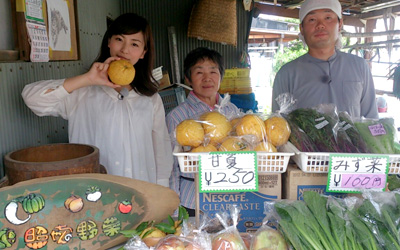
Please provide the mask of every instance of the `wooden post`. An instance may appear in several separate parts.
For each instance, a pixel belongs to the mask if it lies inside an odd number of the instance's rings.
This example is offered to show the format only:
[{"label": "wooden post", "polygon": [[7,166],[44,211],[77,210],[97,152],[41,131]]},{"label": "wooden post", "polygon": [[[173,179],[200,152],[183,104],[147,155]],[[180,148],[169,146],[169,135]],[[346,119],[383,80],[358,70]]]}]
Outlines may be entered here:
[{"label": "wooden post", "polygon": [[200,225],[200,209],[199,192],[199,186],[198,177],[198,173],[193,174],[195,175],[194,177],[195,193],[196,197],[195,198],[196,205],[195,206],[195,221],[196,227],[197,229]]},{"label": "wooden post", "polygon": [[[376,19],[368,19],[366,23],[366,32],[373,32],[376,26]],[[369,50],[365,50],[364,57],[367,61],[371,58],[371,51]],[[366,37],[365,39],[365,43],[369,43],[373,42],[373,37]],[[372,65],[371,62],[368,62],[369,66],[371,69]]]}]

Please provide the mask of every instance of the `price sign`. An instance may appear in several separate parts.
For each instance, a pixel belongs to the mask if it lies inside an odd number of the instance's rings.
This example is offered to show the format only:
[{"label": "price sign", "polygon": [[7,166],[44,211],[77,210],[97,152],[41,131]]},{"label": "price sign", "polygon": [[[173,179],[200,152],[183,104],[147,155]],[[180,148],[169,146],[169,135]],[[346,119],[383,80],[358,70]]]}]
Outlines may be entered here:
[{"label": "price sign", "polygon": [[209,154],[200,156],[199,167],[199,186],[200,184],[199,192],[203,193],[208,192],[249,192],[258,191],[257,157],[256,152],[247,151],[245,152],[210,152]]},{"label": "price sign", "polygon": [[355,193],[360,193],[362,189],[370,189],[378,191],[382,191],[386,189],[387,176],[389,168],[388,166],[389,160],[389,156],[366,155],[344,154],[330,154],[329,169],[328,176],[327,191],[332,192]]}]

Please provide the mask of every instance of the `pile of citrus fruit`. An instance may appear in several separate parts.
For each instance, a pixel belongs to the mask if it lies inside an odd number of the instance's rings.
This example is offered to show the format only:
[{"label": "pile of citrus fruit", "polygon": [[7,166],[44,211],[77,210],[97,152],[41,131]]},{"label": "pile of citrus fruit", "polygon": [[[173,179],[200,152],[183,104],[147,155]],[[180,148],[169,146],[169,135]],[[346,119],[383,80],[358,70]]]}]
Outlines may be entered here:
[{"label": "pile of citrus fruit", "polygon": [[190,148],[190,152],[232,151],[252,151],[277,152],[277,148],[285,144],[288,140],[291,132],[290,127],[286,120],[280,116],[271,116],[264,120],[261,115],[255,114],[245,114],[230,120],[224,115],[217,111],[211,111],[201,115],[199,119],[188,119],[181,122],[176,128],[175,134],[177,143],[182,146]]}]

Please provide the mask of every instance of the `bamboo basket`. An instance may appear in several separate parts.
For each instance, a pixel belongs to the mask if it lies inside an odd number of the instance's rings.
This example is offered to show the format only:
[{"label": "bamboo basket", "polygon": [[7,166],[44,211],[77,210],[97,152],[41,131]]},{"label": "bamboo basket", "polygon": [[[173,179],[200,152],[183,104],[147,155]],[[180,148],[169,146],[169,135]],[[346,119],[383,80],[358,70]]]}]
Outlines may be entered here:
[{"label": "bamboo basket", "polygon": [[193,37],[202,40],[207,40],[220,43],[232,45],[236,47],[237,43],[237,28],[236,5],[236,0],[199,0],[195,6],[193,7],[188,26],[188,37]]}]

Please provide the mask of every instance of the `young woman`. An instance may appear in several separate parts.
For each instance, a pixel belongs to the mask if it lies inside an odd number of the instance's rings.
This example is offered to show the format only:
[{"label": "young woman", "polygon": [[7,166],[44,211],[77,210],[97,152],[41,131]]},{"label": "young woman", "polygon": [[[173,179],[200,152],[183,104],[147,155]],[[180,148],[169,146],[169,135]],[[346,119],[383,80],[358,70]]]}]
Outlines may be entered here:
[{"label": "young woman", "polygon": [[[123,176],[168,186],[168,180],[170,176],[173,163],[171,144],[165,121],[165,115],[162,100],[152,79],[152,74],[154,54],[154,47],[151,29],[146,19],[131,12],[120,16],[110,25],[103,38],[99,55],[88,72],[71,78],[56,80],[39,81],[25,86],[22,93],[23,98],[27,106],[38,116],[60,116],[68,120],[69,142],[74,143],[90,144],[98,147],[100,151],[100,164],[105,166],[109,174]],[[109,81],[107,72],[110,62],[125,59],[134,65],[136,72],[135,78],[129,85],[119,86]]]}]

